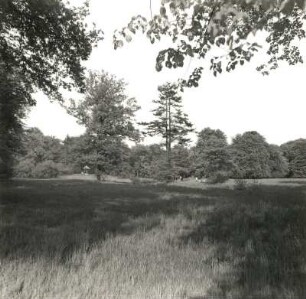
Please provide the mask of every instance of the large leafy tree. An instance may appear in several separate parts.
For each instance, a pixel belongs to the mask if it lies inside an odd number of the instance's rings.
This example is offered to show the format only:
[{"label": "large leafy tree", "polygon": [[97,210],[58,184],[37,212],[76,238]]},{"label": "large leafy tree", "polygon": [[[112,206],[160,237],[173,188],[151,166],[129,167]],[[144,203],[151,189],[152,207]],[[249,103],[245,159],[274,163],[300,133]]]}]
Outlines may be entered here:
[{"label": "large leafy tree", "polygon": [[194,131],[192,123],[189,120],[187,114],[183,112],[182,105],[182,99],[178,85],[171,83],[166,83],[163,85],[158,87],[159,93],[159,98],[153,101],[157,107],[153,110],[154,120],[142,124],[147,127],[147,135],[152,136],[159,135],[163,139],[165,147],[166,147],[167,159],[169,166],[171,163],[171,149],[174,144],[185,145],[190,141],[188,134]]},{"label": "large leafy tree", "polygon": [[235,171],[235,176],[242,178],[253,179],[266,178],[271,176],[271,171],[269,163],[270,161],[270,157],[269,146],[264,137],[255,131],[250,131],[242,134],[237,135],[233,140],[230,148],[231,150],[231,155],[236,168]]},{"label": "large leafy tree", "polygon": [[[84,135],[73,137],[67,136],[63,142],[63,146],[62,157],[63,163],[68,166],[71,167],[74,173],[81,173],[86,165],[90,166],[94,165],[95,157],[93,153],[91,143],[90,145],[91,137],[86,134],[82,134]],[[90,172],[93,170],[91,168]]]},{"label": "large leafy tree", "polygon": [[0,125],[1,129],[0,140],[2,145],[0,153],[3,166],[1,170],[6,176],[10,175],[11,162],[14,151],[18,146],[20,133],[22,126],[21,120],[24,116],[25,108],[36,104],[31,94],[36,90],[41,90],[51,98],[61,100],[61,88],[70,89],[75,87],[84,92],[84,68],[81,62],[88,59],[93,47],[101,37],[101,33],[94,28],[88,29],[85,19],[88,14],[88,2],[81,8],[70,7],[61,0],[1,0],[0,5],[0,75],[1,79],[0,92]]},{"label": "large leafy tree", "polygon": [[0,3],[0,66],[11,74],[19,75],[19,79],[23,82],[22,87],[25,93],[31,99],[30,95],[34,87],[40,89],[50,96],[59,99],[61,98],[59,87],[70,88],[75,87],[84,90],[84,68],[80,62],[88,59],[93,47],[101,37],[100,32],[94,29],[88,31],[85,19],[89,12],[87,2],[83,7],[77,8],[69,7],[61,0],[2,0]]},{"label": "large leafy tree", "polygon": [[216,75],[224,70],[230,71],[250,60],[259,49],[260,45],[252,40],[251,35],[261,31],[266,33],[265,41],[268,45],[266,52],[269,58],[266,62],[258,66],[258,70],[265,74],[278,67],[279,61],[286,61],[290,64],[296,64],[303,61],[296,41],[305,38],[305,32],[303,28],[305,17],[305,0],[217,0],[162,0],[159,14],[155,15],[149,20],[141,16],[133,17],[129,24],[121,30],[114,31],[114,47],[117,48],[123,45],[125,41],[130,41],[134,33],[140,29],[145,33],[152,43],[159,40],[164,36],[168,36],[172,39],[174,46],[160,51],[156,60],[156,68],[159,72],[164,66],[170,68],[183,67],[186,58],[190,57],[199,58],[199,66],[194,69],[188,80],[183,80],[183,86],[197,86],[204,66],[201,60],[208,60],[212,71]]},{"label": "large leafy tree", "polygon": [[35,128],[31,128],[24,131],[22,135],[21,142],[21,149],[17,155],[14,170],[15,175],[21,177],[33,177],[44,178],[56,176],[61,172],[64,171],[63,158],[62,154],[63,150],[63,146],[59,139],[49,136],[45,136],[39,129]]},{"label": "large leafy tree", "polygon": [[197,177],[204,177],[210,179],[214,181],[217,177],[222,175],[225,178],[229,176],[232,167],[231,158],[228,151],[228,145],[225,134],[219,129],[216,130],[208,128],[204,128],[198,135],[198,139],[194,150],[195,154],[195,158],[194,163],[195,173]]},{"label": "large leafy tree", "polygon": [[283,152],[285,157],[288,159],[289,163],[289,176],[294,177],[306,177],[306,140],[304,139],[299,139],[297,140],[291,141],[281,145],[281,149]]},{"label": "large leafy tree", "polygon": [[270,158],[269,161],[269,165],[271,173],[271,177],[278,178],[284,177],[288,175],[289,167],[288,161],[284,155],[280,147],[276,145],[270,144],[269,147]]},{"label": "large leafy tree", "polygon": [[161,179],[165,173],[163,172],[167,171],[166,163],[165,158],[165,150],[159,144],[145,145],[141,145],[139,144],[131,148],[129,160],[130,165],[133,173],[135,177],[140,177]]},{"label": "large leafy tree", "polygon": [[62,154],[63,146],[60,141],[60,140],[54,137],[50,136],[46,136],[37,128],[30,128],[25,131],[22,140],[22,159],[28,159],[32,160],[35,165],[42,162],[48,160],[58,163],[62,162]]},{"label": "large leafy tree", "polygon": [[25,116],[26,110],[26,104],[32,100],[23,93],[22,82],[18,77],[11,73],[6,73],[4,69],[0,67],[0,178],[6,178],[11,176],[13,172],[14,157],[13,152],[15,155],[19,152],[20,138],[23,126],[21,120]]},{"label": "large leafy tree", "polygon": [[131,148],[129,159],[129,162],[133,171],[135,177],[151,177],[151,170],[152,155],[149,146],[141,145],[139,144]]},{"label": "large leafy tree", "polygon": [[128,98],[125,91],[126,84],[123,80],[119,80],[107,73],[103,72],[98,73],[91,72],[86,82],[86,91],[84,99],[79,103],[72,101],[70,112],[77,117],[80,123],[86,126],[86,131],[87,139],[94,157],[93,165],[99,173],[110,173],[115,167],[119,167],[120,163],[127,159],[125,156],[126,148],[123,143],[127,139],[134,141],[139,140],[139,133],[135,126],[135,113],[139,108],[134,98]]}]

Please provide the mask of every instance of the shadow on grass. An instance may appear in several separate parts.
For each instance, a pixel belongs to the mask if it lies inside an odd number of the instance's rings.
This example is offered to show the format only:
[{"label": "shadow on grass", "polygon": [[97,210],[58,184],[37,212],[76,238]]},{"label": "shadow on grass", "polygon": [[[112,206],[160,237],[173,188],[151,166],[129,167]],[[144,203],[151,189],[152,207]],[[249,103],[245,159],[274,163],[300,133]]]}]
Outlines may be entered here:
[{"label": "shadow on grass", "polygon": [[[182,243],[200,244],[207,241],[215,247],[215,257],[221,273],[216,276],[213,286],[205,296],[195,297],[189,299],[228,298],[242,299],[247,298],[265,299],[284,298],[306,298],[306,202],[305,189],[299,188],[269,187],[262,186],[251,190],[242,191],[239,195],[232,197],[225,203],[215,205],[213,210],[206,217],[194,230],[181,238]],[[231,265],[230,270],[221,271],[228,268],[227,265]]]},{"label": "shadow on grass", "polygon": [[303,180],[298,179],[292,180],[289,179],[285,181],[280,182],[283,184],[293,185],[297,185],[306,186],[306,182],[303,178]]},{"label": "shadow on grass", "polygon": [[0,184],[0,259],[31,258],[40,258],[65,264],[76,250],[87,250],[110,235],[128,235],[138,230],[147,231],[159,226],[162,217],[182,214],[194,224],[189,231],[178,237],[178,242],[183,246],[187,244],[201,248],[202,243],[212,245],[214,249],[211,267],[214,274],[214,281],[208,293],[188,299],[229,298],[241,299],[248,298],[264,299],[285,298],[294,299],[306,297],[306,187],[260,186],[242,191],[223,189],[213,189],[201,190],[171,186],[136,186],[128,184],[115,184],[75,181],[36,181],[14,181],[9,185]]},{"label": "shadow on grass", "polygon": [[[0,184],[0,258],[35,258],[40,257],[65,263],[72,255],[76,251],[80,249],[89,251],[92,246],[109,236],[119,234],[128,235],[138,230],[147,231],[159,225],[162,216],[177,214],[186,201],[192,202],[194,196],[202,191],[176,187],[154,186],[136,186],[129,184],[114,184],[78,181],[36,180],[13,181],[8,184],[4,183]],[[204,202],[209,203],[212,199],[208,199]]]}]

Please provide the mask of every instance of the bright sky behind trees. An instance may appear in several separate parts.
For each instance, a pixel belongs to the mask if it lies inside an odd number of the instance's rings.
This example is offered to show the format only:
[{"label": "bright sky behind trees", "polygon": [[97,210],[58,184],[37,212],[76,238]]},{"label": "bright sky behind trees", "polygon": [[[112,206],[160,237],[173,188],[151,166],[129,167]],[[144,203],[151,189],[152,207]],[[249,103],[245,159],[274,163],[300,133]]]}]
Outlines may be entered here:
[{"label": "bright sky behind trees", "polygon": [[[265,136],[268,142],[278,144],[299,138],[306,138],[306,122],[305,111],[306,105],[305,92],[306,64],[291,67],[284,65],[268,76],[264,77],[254,69],[261,63],[266,61],[264,55],[258,55],[251,63],[237,68],[233,73],[224,73],[215,78],[208,69],[204,70],[202,79],[198,88],[186,90],[183,96],[185,110],[198,132],[205,127],[220,129],[230,138],[245,131],[254,130]],[[132,16],[141,14],[150,19],[150,0],[115,0],[109,1],[91,0],[90,8],[91,12],[90,20],[96,23],[97,27],[104,31],[104,39],[93,52],[90,59],[86,64],[89,69],[96,70],[104,70],[124,79],[128,83],[127,90],[130,97],[135,97],[142,108],[137,114],[139,121],[149,121],[152,117],[151,111],[153,107],[152,100],[158,96],[157,86],[169,81],[188,76],[196,64],[194,60],[187,60],[184,67],[173,71],[165,69],[161,73],[155,72],[155,59],[159,49],[163,49],[168,43],[164,41],[152,46],[146,38],[140,34],[132,42],[117,50],[113,50],[112,39],[113,31],[126,25]],[[38,105],[32,109],[26,122],[26,126],[35,126],[41,129],[44,134],[51,135],[64,139],[66,135],[74,136],[82,134],[85,129],[77,124],[75,119],[67,114],[65,110],[56,103],[50,103],[43,94],[37,93]],[[159,7],[159,0],[152,0],[152,6],[153,14]],[[306,44],[302,44],[300,48],[306,59]],[[83,0],[70,0],[72,4],[79,5]],[[70,94],[65,94],[67,98],[76,95]],[[148,138],[147,142],[153,141]]]}]

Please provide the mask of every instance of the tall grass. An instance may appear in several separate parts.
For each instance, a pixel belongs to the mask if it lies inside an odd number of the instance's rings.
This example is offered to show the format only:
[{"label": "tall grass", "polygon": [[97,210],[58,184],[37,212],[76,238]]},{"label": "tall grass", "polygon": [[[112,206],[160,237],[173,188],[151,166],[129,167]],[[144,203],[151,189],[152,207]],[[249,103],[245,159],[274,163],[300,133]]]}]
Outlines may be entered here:
[{"label": "tall grass", "polygon": [[306,297],[306,187],[262,186],[241,191],[226,189],[213,189],[201,190],[167,186],[136,186],[128,184],[114,184],[74,181],[16,181],[9,185],[0,185],[1,212],[0,225],[0,298],[111,298],[126,299],[133,298],[188,298],[193,299],[216,298],[260,298],[267,299],[278,298],[301,299]]}]

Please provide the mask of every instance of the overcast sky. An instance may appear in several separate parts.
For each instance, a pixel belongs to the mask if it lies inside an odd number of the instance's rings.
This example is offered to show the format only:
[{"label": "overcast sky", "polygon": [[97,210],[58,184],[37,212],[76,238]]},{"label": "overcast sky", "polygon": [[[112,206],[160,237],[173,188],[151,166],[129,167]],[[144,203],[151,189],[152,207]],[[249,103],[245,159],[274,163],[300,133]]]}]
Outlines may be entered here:
[{"label": "overcast sky", "polygon": [[[208,70],[204,72],[201,82],[200,87],[186,91],[183,96],[185,110],[198,131],[206,127],[221,129],[230,139],[239,133],[251,130],[256,130],[264,136],[269,143],[279,144],[299,138],[306,138],[305,91],[306,65],[301,65],[290,67],[285,65],[265,78],[255,70],[256,66],[265,61],[264,56],[260,55],[251,63],[239,68],[231,73],[225,73],[215,78]],[[188,75],[197,61],[188,61],[182,69],[157,73],[155,69],[155,59],[158,51],[164,47],[166,42],[154,46],[144,37],[137,37],[130,43],[118,50],[113,50],[112,41],[112,35],[113,31],[126,25],[132,16],[140,14],[150,18],[150,0],[114,0],[110,1],[96,0],[91,0],[91,12],[90,19],[96,23],[97,27],[104,31],[105,38],[93,52],[90,59],[86,64],[89,69],[96,70],[105,70],[125,80],[128,84],[127,91],[129,96],[135,97],[142,108],[137,115],[138,120],[142,121],[151,118],[152,100],[157,97],[157,86],[167,81],[171,81]],[[75,136],[84,133],[84,128],[78,125],[73,117],[69,116],[58,104],[49,102],[47,97],[39,92],[36,96],[37,104],[31,111],[26,122],[26,126],[35,126],[39,128],[47,135],[51,135],[64,139],[66,135]],[[153,0],[152,4],[153,12],[159,7],[159,0]],[[70,0],[71,3],[80,4],[82,0]],[[301,47],[306,56],[306,47],[304,43]]]}]

